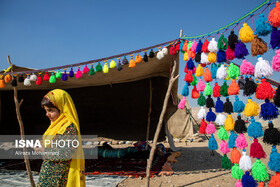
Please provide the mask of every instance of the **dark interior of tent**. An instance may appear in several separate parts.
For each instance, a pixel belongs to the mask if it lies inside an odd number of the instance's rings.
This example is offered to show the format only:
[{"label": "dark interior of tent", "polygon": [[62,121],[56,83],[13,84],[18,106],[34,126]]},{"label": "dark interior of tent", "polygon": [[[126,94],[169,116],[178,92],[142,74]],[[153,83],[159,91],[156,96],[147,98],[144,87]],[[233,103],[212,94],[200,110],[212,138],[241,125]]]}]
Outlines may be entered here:
[{"label": "dark interior of tent", "polygon": [[[150,120],[151,123],[149,139],[153,139],[154,134],[158,123],[167,89],[169,80],[165,77],[153,77],[137,81],[107,85],[65,89],[72,97],[78,113],[82,135],[93,135],[120,140],[145,140],[147,128],[150,97],[150,79],[152,84],[152,106]],[[21,114],[25,132],[26,135],[41,135],[48,127],[50,123],[49,119],[45,116],[45,112],[40,103],[43,97],[49,90],[18,90],[18,94],[19,102],[22,98]],[[0,91],[1,102],[0,107],[0,124],[2,128],[0,135],[7,135],[20,134],[19,126],[16,115],[14,100],[14,91]],[[161,140],[165,138],[164,123],[159,138]],[[170,97],[168,106],[177,107],[172,104],[172,98]]]}]

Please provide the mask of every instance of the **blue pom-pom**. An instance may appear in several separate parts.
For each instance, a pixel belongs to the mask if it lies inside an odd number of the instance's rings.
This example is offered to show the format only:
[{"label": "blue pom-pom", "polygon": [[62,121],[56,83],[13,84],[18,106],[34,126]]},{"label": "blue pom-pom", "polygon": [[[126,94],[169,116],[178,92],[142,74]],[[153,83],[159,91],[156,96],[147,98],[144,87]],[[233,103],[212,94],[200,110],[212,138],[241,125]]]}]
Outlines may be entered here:
[{"label": "blue pom-pom", "polygon": [[187,63],[187,69],[191,70],[194,69],[194,63],[191,57],[190,59]]},{"label": "blue pom-pom", "polygon": [[256,187],[257,185],[254,179],[247,170],[245,173],[245,175],[243,175],[241,182],[242,182],[242,186],[245,187]]},{"label": "blue pom-pom", "polygon": [[189,91],[188,84],[187,82],[183,88],[181,95],[187,97],[189,95]]},{"label": "blue pom-pom", "polygon": [[269,23],[268,21],[267,23],[267,18],[265,18],[263,13],[262,12],[259,16],[258,20],[256,22],[255,33],[259,36],[266,36],[272,31],[272,27]]},{"label": "blue pom-pom", "polygon": [[265,119],[263,120],[268,120],[277,118],[279,114],[279,109],[272,103],[268,101],[270,100],[266,99],[264,104],[261,105],[260,119],[261,118]]},{"label": "blue pom-pom", "polygon": [[208,148],[211,150],[217,150],[218,149],[218,145],[216,139],[215,139],[213,134],[211,134],[211,137],[208,142]]},{"label": "blue pom-pom", "polygon": [[226,56],[226,52],[222,50],[219,50],[217,53],[217,62],[221,62],[219,63],[223,62],[226,62],[227,61]]},{"label": "blue pom-pom", "polygon": [[196,53],[200,53],[201,52],[203,43],[202,43],[200,39],[197,45],[196,52]]},{"label": "blue pom-pom", "polygon": [[185,42],[181,41],[180,46],[180,51],[184,52],[183,51],[183,47],[184,43]]},{"label": "blue pom-pom", "polygon": [[215,107],[215,111],[218,113],[219,113],[223,112],[223,108],[224,104],[220,99],[218,96],[216,103]]},{"label": "blue pom-pom", "polygon": [[276,29],[278,28],[274,27],[272,29],[270,40],[270,44],[272,49],[274,49],[278,47],[280,47],[280,31]]},{"label": "blue pom-pom", "polygon": [[234,103],[233,108],[233,112],[240,113],[244,111],[245,105],[242,101],[239,100],[238,96],[236,96],[236,101]]},{"label": "blue pom-pom", "polygon": [[212,112],[212,109],[210,108],[209,107],[209,111],[206,116],[206,120],[210,122],[211,120],[212,122],[216,120],[216,114]]},{"label": "blue pom-pom", "polygon": [[216,74],[219,67],[218,67],[216,63],[212,63],[211,66],[211,75],[212,79],[216,79]]},{"label": "blue pom-pom", "polygon": [[255,122],[255,119],[252,118],[251,121],[251,123],[247,129],[247,132],[249,136],[254,138],[256,139],[263,136],[264,134],[262,126],[260,122]]},{"label": "blue pom-pom", "polygon": [[233,148],[236,147],[235,144],[235,140],[236,140],[238,136],[235,132],[234,134],[234,131],[231,131],[231,133],[229,137],[228,146],[229,148]]},{"label": "blue pom-pom", "polygon": [[74,77],[74,72],[72,67],[69,73],[69,77]]},{"label": "blue pom-pom", "polygon": [[280,155],[277,151],[276,147],[274,145],[272,148],[272,151],[269,158],[268,166],[271,170],[276,172],[280,172]]}]

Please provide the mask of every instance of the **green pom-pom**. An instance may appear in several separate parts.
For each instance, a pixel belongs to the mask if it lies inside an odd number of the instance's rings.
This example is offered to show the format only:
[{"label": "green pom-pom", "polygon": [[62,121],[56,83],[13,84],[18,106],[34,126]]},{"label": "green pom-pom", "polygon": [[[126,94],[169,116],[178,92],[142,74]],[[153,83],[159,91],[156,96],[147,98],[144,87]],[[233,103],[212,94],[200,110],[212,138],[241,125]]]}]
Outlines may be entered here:
[{"label": "green pom-pom", "polygon": [[241,170],[238,164],[234,164],[234,165],[231,170],[231,176],[235,179],[240,180],[238,179],[242,179],[243,173],[242,168]]},{"label": "green pom-pom", "polygon": [[188,43],[187,50],[188,52],[191,47],[193,43],[193,41],[189,41]]},{"label": "green pom-pom", "polygon": [[221,140],[225,140],[229,139],[229,136],[227,132],[224,128],[225,127],[221,126],[218,132],[218,138]]},{"label": "green pom-pom", "polygon": [[211,97],[212,93],[212,89],[209,83],[206,83],[206,86],[204,90],[204,95],[206,96],[210,95]]},{"label": "green pom-pom", "polygon": [[269,179],[269,174],[268,176],[266,165],[262,163],[261,162],[258,158],[254,164],[253,163],[252,170],[252,175],[255,180],[264,182],[265,181]]},{"label": "green pom-pom", "polygon": [[231,78],[235,78],[240,76],[240,68],[232,63],[230,63],[230,65],[228,69],[228,76]]},{"label": "green pom-pom", "polygon": [[218,41],[218,48],[221,50],[226,50],[228,45],[228,40],[223,36],[225,35],[221,35],[221,36]]},{"label": "green pom-pom", "polygon": [[103,68],[102,67],[100,63],[98,63],[98,65],[96,67],[96,72],[101,72]]},{"label": "green pom-pom", "polygon": [[51,76],[49,79],[49,83],[56,83],[56,78],[53,72]]},{"label": "green pom-pom", "polygon": [[226,169],[231,169],[231,162],[225,153],[224,156],[222,158],[222,163],[221,161],[222,167],[222,168],[228,170]]},{"label": "green pom-pom", "polygon": [[62,73],[58,70],[56,74],[55,75],[56,78],[59,79],[62,77]]},{"label": "green pom-pom", "polygon": [[89,70],[89,75],[94,75],[95,73],[95,71],[92,65],[91,68]]},{"label": "green pom-pom", "polygon": [[226,82],[225,80],[223,84],[221,87],[220,92],[221,96],[225,96],[224,97],[228,96],[228,87],[229,87]]},{"label": "green pom-pom", "polygon": [[190,85],[195,86],[197,85],[198,81],[195,75],[196,74],[191,75],[193,76],[193,80],[190,84]]},{"label": "green pom-pom", "polygon": [[206,102],[206,100],[203,94],[204,93],[200,93],[200,97],[199,95],[198,101],[197,101],[199,106],[204,106]]}]

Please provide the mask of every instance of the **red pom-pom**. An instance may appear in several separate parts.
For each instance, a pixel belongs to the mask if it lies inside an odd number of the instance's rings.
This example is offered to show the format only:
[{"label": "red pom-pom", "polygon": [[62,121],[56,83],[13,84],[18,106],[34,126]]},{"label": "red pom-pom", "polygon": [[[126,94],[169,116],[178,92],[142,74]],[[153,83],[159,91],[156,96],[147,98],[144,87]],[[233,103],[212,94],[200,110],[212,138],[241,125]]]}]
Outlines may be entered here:
[{"label": "red pom-pom", "polygon": [[175,55],[176,53],[176,47],[173,45],[171,45],[170,50],[170,55]]},{"label": "red pom-pom", "polygon": [[215,85],[213,89],[213,97],[221,97],[220,91],[221,87],[217,84],[219,83],[215,83]]},{"label": "red pom-pom", "polygon": [[200,125],[199,133],[204,134],[206,134],[206,130],[207,124],[204,120],[203,118]]},{"label": "red pom-pom", "polygon": [[227,50],[226,51],[226,59],[229,60],[229,61],[234,59],[235,58],[235,54],[233,49],[232,49],[228,46]]},{"label": "red pom-pom", "polygon": [[271,179],[268,186],[271,187],[279,187],[280,185],[280,173],[278,172],[276,172],[276,175],[271,177]]},{"label": "red pom-pom", "polygon": [[258,139],[254,139],[254,143],[251,144],[250,149],[250,157],[261,159],[259,158],[266,158],[266,154],[263,149],[263,148],[259,142],[258,144]]},{"label": "red pom-pom", "polygon": [[40,74],[39,74],[36,81],[36,85],[41,85],[43,80]]},{"label": "red pom-pom", "polygon": [[234,147],[232,151],[231,152],[231,158],[230,159],[232,163],[234,163],[239,164],[239,163],[241,156],[240,152]]},{"label": "red pom-pom", "polygon": [[195,85],[194,88],[193,87],[191,96],[194,100],[195,99],[199,98],[200,95]]},{"label": "red pom-pom", "polygon": [[45,81],[49,81],[49,77],[50,79],[48,72],[46,72],[43,79]]},{"label": "red pom-pom", "polygon": [[207,65],[205,64],[201,64],[202,67],[205,67]]},{"label": "red pom-pom", "polygon": [[206,39],[202,46],[202,52],[207,53],[209,53],[208,47],[209,43],[207,39]]},{"label": "red pom-pom", "polygon": [[259,182],[258,187],[265,187],[264,184],[264,182]]},{"label": "red pom-pom", "polygon": [[189,83],[191,83],[193,81],[193,77],[191,72],[189,70],[188,72],[185,76],[184,82],[185,81]]},{"label": "red pom-pom", "polygon": [[206,67],[204,73],[204,80],[207,82],[211,82],[212,80],[211,74],[210,70]]},{"label": "red pom-pom", "polygon": [[175,52],[179,52],[180,48],[180,42],[178,42],[175,46]]},{"label": "red pom-pom", "polygon": [[184,69],[185,74],[186,73],[188,73],[188,71],[189,71],[187,67],[187,62]]},{"label": "red pom-pom", "polygon": [[259,84],[256,90],[256,98],[259,99],[272,99],[274,95],[274,91],[270,83],[265,81],[267,80],[266,79],[262,79],[261,82],[261,84]]}]

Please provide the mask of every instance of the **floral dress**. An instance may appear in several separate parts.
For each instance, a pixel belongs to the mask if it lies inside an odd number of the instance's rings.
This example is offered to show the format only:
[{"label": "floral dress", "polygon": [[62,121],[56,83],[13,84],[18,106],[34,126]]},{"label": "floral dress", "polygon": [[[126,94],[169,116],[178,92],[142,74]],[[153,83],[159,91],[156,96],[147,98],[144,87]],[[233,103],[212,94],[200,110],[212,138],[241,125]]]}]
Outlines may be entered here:
[{"label": "floral dress", "polygon": [[[55,159],[55,156],[45,156],[41,168],[39,177],[39,181],[37,185],[37,186],[42,187],[58,187],[56,186],[62,187],[66,186],[67,182],[68,174],[70,166],[71,160],[72,159]],[[73,135],[78,135],[78,132],[74,124],[72,124],[68,126],[63,134],[67,140],[67,136],[73,138]],[[65,157],[63,158],[69,158],[74,153],[76,149],[74,148],[70,148],[68,149],[64,149],[63,151],[59,151],[60,157],[62,153]],[[54,151],[53,148],[52,151]],[[47,147],[45,150],[46,151]]]}]

